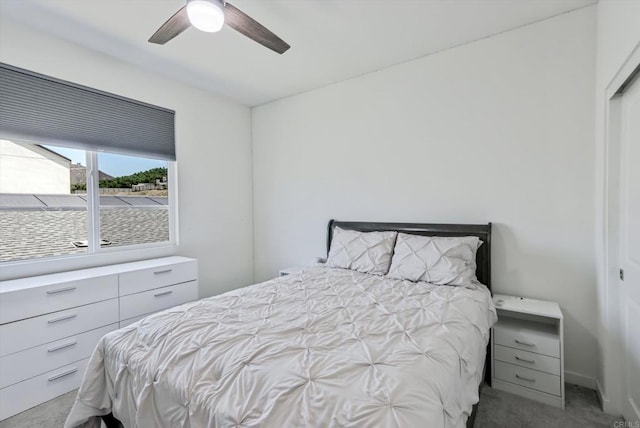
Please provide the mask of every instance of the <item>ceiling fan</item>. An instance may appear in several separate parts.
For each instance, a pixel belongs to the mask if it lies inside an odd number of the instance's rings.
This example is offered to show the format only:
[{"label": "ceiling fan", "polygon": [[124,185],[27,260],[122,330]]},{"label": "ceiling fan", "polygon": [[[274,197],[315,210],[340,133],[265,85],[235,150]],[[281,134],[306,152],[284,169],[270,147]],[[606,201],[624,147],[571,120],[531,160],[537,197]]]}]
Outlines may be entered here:
[{"label": "ceiling fan", "polygon": [[288,50],[290,46],[271,31],[232,5],[224,0],[186,0],[186,4],[165,22],[150,38],[149,42],[162,45],[173,39],[192,25],[201,31],[210,32],[217,32],[226,24],[249,38],[280,54]]}]

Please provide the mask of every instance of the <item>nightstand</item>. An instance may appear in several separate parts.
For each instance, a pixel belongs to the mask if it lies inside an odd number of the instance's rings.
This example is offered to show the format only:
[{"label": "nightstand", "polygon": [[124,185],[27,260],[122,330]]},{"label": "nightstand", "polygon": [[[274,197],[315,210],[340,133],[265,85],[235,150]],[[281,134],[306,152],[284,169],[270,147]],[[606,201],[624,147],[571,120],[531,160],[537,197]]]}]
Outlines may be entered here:
[{"label": "nightstand", "polygon": [[291,267],[282,269],[279,271],[279,275],[280,277],[285,276],[302,271],[304,269],[308,267],[301,266],[299,267]]},{"label": "nightstand", "polygon": [[509,392],[564,409],[564,361],[563,316],[558,303],[504,295],[494,295],[493,299],[498,315],[498,320],[492,329],[491,343],[492,355],[492,387]]}]

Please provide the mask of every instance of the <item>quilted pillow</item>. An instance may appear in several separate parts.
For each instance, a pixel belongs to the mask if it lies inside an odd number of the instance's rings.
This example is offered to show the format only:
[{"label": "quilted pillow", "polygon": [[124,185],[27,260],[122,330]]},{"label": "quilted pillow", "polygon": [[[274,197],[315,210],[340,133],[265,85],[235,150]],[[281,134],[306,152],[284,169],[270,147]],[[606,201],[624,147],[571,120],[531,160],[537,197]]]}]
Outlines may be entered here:
[{"label": "quilted pillow", "polygon": [[472,236],[464,237],[449,237],[423,236],[400,233],[398,236],[388,277],[398,279],[427,282],[438,285],[463,286],[473,289],[478,282],[476,276],[476,252],[482,241],[477,237]]},{"label": "quilted pillow", "polygon": [[355,270],[360,272],[380,275],[384,275],[388,272],[390,264],[395,240],[398,232],[362,232],[350,230],[345,230],[338,227],[335,227],[326,266]]}]

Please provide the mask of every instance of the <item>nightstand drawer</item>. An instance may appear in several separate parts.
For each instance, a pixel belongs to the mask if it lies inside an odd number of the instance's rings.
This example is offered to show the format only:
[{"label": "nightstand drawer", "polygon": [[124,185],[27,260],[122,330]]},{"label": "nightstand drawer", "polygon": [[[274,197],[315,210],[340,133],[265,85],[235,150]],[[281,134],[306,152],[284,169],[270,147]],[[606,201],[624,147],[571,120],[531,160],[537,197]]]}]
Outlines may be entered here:
[{"label": "nightstand drawer", "polygon": [[120,300],[120,318],[124,320],[146,314],[155,312],[198,299],[198,280],[185,283],[161,288],[121,297]]},{"label": "nightstand drawer", "polygon": [[279,270],[279,275],[280,277],[287,276],[293,274],[298,273],[304,270],[306,268],[304,267],[289,267],[291,268],[286,268]]},{"label": "nightstand drawer", "polygon": [[498,345],[495,345],[495,359],[504,362],[556,375],[560,376],[560,359],[544,355],[507,347]]},{"label": "nightstand drawer", "polygon": [[192,281],[197,279],[197,262],[194,260],[184,262],[160,265],[152,268],[142,269],[123,273],[119,275],[119,290],[120,296],[128,295],[171,285]]},{"label": "nightstand drawer", "polygon": [[561,380],[559,376],[554,375],[498,361],[494,361],[495,373],[495,378],[539,391],[557,396],[561,396]]},{"label": "nightstand drawer", "polygon": [[512,320],[500,320],[494,325],[495,343],[501,345],[509,347],[559,358],[560,356],[560,338],[555,332],[555,327],[514,319]]}]

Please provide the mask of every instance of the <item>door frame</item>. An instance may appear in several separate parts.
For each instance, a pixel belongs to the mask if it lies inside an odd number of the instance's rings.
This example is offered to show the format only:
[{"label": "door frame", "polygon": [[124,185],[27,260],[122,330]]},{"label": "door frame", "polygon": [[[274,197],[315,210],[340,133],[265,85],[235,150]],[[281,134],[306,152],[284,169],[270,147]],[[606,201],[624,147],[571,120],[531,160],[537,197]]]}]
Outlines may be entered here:
[{"label": "door frame", "polygon": [[604,142],[601,163],[595,166],[600,170],[596,183],[599,196],[596,208],[596,247],[598,270],[598,281],[601,285],[598,295],[600,300],[599,342],[601,371],[596,381],[597,391],[605,413],[620,414],[622,410],[623,390],[621,362],[624,343],[622,319],[620,315],[619,254],[619,226],[620,212],[619,207],[620,199],[619,195],[621,128],[621,103],[624,85],[629,83],[634,73],[640,66],[640,42],[638,42],[626,60],[616,73],[605,89],[604,98],[604,126],[600,135]]}]

